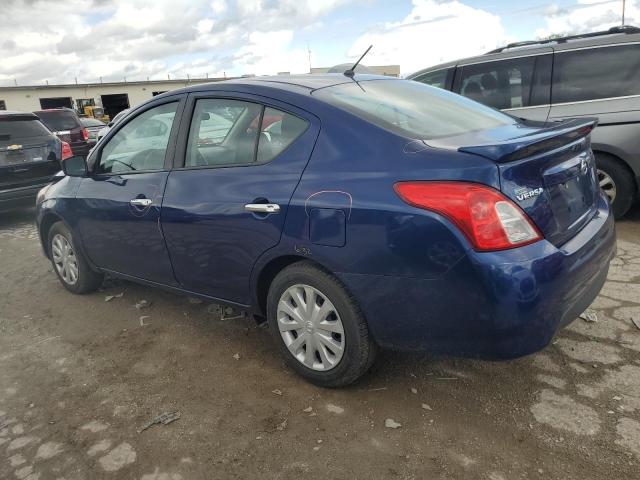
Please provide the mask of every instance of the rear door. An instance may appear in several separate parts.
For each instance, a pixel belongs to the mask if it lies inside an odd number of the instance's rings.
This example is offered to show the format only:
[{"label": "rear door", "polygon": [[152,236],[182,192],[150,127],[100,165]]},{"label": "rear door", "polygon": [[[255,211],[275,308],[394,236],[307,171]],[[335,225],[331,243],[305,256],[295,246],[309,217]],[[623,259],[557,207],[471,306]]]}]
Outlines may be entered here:
[{"label": "rear door", "polygon": [[61,148],[60,143],[41,123],[36,117],[31,114],[23,115],[0,115],[0,189],[4,190],[41,185],[47,183],[53,174],[60,170],[60,156]]},{"label": "rear door", "polygon": [[555,54],[553,73],[553,94],[550,118],[554,120],[579,116],[599,116],[602,124],[621,123],[629,123],[627,113],[640,110],[640,44],[624,44],[622,45],[610,45],[574,50],[557,50]]},{"label": "rear door", "polygon": [[183,124],[182,140],[176,156],[176,166],[169,176],[162,211],[162,224],[177,280],[186,289],[243,304],[249,304],[249,280],[252,268],[260,255],[279,242],[290,199],[312,152],[320,127],[319,120],[314,116],[290,105],[245,94],[211,96],[198,94],[191,96],[187,109],[192,122]]},{"label": "rear door", "polygon": [[118,124],[90,158],[91,175],[82,179],[76,197],[74,214],[87,254],[96,265],[107,270],[163,284],[174,285],[175,281],[159,220],[164,191],[174,152],[180,117],[186,96],[174,96],[148,105],[144,109]]},{"label": "rear door", "polygon": [[454,82],[454,91],[486,105],[502,110],[514,116],[531,120],[546,121],[550,110],[550,82],[552,58],[552,53],[550,49],[548,53],[474,63],[458,66]]}]

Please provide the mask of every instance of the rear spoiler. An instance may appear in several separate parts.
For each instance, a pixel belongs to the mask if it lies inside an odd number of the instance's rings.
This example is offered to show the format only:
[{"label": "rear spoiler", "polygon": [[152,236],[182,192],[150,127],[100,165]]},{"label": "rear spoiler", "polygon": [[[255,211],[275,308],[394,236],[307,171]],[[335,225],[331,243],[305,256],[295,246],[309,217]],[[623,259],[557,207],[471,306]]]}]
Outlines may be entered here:
[{"label": "rear spoiler", "polygon": [[490,159],[498,163],[504,163],[514,161],[560,148],[581,138],[587,137],[597,124],[597,118],[573,119],[551,124],[536,131],[535,133],[502,141],[494,144],[487,144],[459,147],[458,151],[482,156]]}]

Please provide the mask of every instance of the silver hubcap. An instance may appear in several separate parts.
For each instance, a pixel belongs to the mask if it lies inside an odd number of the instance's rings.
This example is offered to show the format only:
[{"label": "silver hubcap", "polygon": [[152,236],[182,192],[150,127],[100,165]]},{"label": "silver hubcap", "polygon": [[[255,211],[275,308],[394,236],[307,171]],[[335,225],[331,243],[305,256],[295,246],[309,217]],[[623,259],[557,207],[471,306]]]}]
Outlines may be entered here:
[{"label": "silver hubcap", "polygon": [[612,204],[616,197],[617,190],[616,185],[612,177],[602,170],[598,169],[597,172],[598,180],[600,188],[602,189],[609,199]]},{"label": "silver hubcap", "polygon": [[318,371],[327,371],[337,366],[343,356],[345,345],[345,339],[343,325],[336,309],[330,300],[318,290],[311,286],[299,284],[290,287],[282,294],[277,309],[277,320],[280,333],[285,344],[293,356],[301,363],[311,369]]},{"label": "silver hubcap", "polygon": [[54,264],[59,275],[68,285],[74,285],[78,279],[78,266],[76,256],[70,243],[62,234],[57,234],[53,237],[52,244],[52,255]]}]

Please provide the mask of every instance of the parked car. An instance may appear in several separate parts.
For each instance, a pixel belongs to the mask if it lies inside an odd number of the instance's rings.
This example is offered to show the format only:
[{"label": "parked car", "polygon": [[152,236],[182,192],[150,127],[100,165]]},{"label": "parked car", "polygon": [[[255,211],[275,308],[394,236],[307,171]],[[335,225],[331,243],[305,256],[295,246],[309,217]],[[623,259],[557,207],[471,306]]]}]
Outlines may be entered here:
[{"label": "parked car", "polygon": [[[80,294],[98,289],[105,273],[247,310],[259,320],[266,319],[281,352],[291,368],[317,385],[338,386],[353,382],[370,367],[378,347],[417,350],[504,360],[528,354],[547,346],[557,329],[572,321],[591,304],[604,283],[615,248],[615,231],[606,196],[598,188],[590,139],[595,120],[572,120],[544,126],[525,122],[450,92],[411,81],[357,74],[353,77],[330,75],[266,77],[195,86],[158,96],[135,109],[112,128],[87,159],[74,157],[62,162],[66,176],[42,192],[36,217],[44,250],[65,289]],[[216,129],[216,142],[200,142],[213,115],[229,120],[223,140]],[[149,141],[123,147],[132,134],[147,126]],[[158,136],[155,124],[170,119],[171,127]],[[279,125],[259,122],[251,129],[253,119],[277,117]],[[220,112],[235,112],[231,120]]]},{"label": "parked car", "polygon": [[97,143],[98,137],[98,132],[107,126],[104,122],[95,118],[89,117],[80,117],[80,121],[88,133],[88,141],[93,144]]},{"label": "parked car", "polygon": [[74,155],[86,156],[93,145],[89,138],[89,131],[84,127],[75,111],[67,108],[57,108],[53,109],[42,110],[34,112],[46,127],[50,130],[61,140],[69,144]]},{"label": "parked car", "polygon": [[596,157],[599,184],[611,201],[616,218],[623,216],[637,199],[640,180],[640,28],[626,26],[613,28],[607,31],[546,40],[514,43],[480,56],[451,62],[424,69],[409,76],[413,80],[453,91],[516,116],[532,120],[549,121],[578,117],[598,117],[598,128],[592,133],[592,147]]},{"label": "parked car", "polygon": [[46,128],[33,113],[6,111],[0,111],[0,211],[4,211],[14,208],[34,204],[37,193],[42,187],[50,182],[53,175],[61,169],[61,160],[72,156],[69,145],[61,141]]},{"label": "parked car", "polygon": [[114,118],[107,123],[108,124],[98,131],[97,139],[98,141],[107,134],[112,127],[127,115],[127,113],[131,111],[131,109],[125,109],[120,112],[114,116]]}]

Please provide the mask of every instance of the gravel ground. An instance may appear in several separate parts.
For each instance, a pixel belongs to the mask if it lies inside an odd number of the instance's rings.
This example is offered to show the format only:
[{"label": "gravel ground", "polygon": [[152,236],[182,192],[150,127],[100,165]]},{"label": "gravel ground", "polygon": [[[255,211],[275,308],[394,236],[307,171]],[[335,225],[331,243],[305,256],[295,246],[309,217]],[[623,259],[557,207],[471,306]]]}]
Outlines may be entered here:
[{"label": "gravel ground", "polygon": [[[630,319],[640,322],[640,210],[618,225],[619,250],[604,290],[593,306],[599,318],[594,324],[579,319],[558,335],[553,344],[538,354],[512,362],[496,363],[384,352],[369,375],[353,387],[326,391],[303,382],[283,365],[266,330],[245,319],[222,319],[216,306],[125,282],[108,281],[101,292],[85,296],[72,296],[60,286],[40,249],[30,211],[0,215],[0,478],[24,480],[128,479],[165,480],[248,478],[415,479],[639,479],[640,465],[640,331]],[[138,432],[143,425],[161,413],[180,411],[179,420]],[[143,299],[151,304],[141,311],[134,306]]]}]

